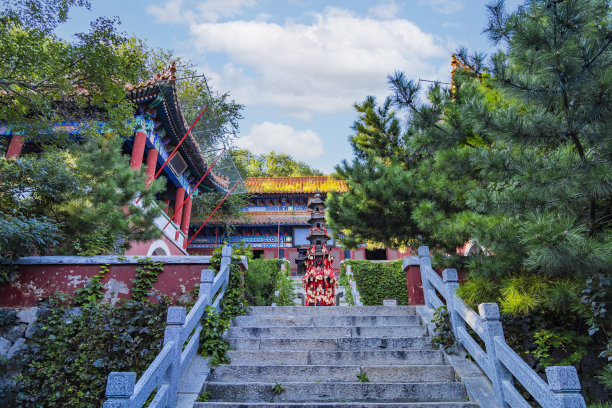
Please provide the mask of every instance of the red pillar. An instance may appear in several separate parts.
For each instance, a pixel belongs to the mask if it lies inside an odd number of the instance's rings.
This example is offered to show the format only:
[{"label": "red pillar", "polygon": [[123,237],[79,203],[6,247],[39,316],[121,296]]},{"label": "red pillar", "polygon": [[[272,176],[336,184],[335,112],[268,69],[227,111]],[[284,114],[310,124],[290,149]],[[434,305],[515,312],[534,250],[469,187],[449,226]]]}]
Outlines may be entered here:
[{"label": "red pillar", "polygon": [[[185,190],[183,187],[179,187],[176,191],[176,195],[174,207],[175,211],[179,208],[180,208],[184,201],[185,195]],[[181,225],[182,217],[182,211],[179,211],[174,218],[173,222],[180,226]],[[175,235],[175,240],[177,240],[179,236],[179,232],[177,231]]]},{"label": "red pillar", "polygon": [[24,144],[23,137],[19,135],[12,135],[7,151],[5,155],[6,158],[10,158],[13,157],[18,158],[20,155]]},{"label": "red pillar", "polygon": [[164,198],[161,200],[165,205],[165,206],[163,210],[166,215],[168,215],[170,202],[169,198]]},{"label": "red pillar", "polygon": [[406,269],[406,277],[408,296],[410,305],[421,305],[425,304],[420,270],[420,266],[418,265],[409,265]]},{"label": "red pillar", "polygon": [[146,141],[147,137],[146,132],[141,130],[136,132],[134,139],[131,159],[130,168],[135,170],[139,170],[141,166],[143,158]]},{"label": "red pillar", "polygon": [[[186,236],[188,236],[190,219],[192,206],[192,199],[190,196],[186,201],[183,207],[182,211],[183,211],[182,215],[181,230]],[[184,241],[183,247],[186,248],[188,240],[186,238]]]},{"label": "red pillar", "polygon": [[146,162],[146,185],[149,186],[153,180],[156,168],[157,161],[158,155],[158,150],[152,147],[148,152]]}]

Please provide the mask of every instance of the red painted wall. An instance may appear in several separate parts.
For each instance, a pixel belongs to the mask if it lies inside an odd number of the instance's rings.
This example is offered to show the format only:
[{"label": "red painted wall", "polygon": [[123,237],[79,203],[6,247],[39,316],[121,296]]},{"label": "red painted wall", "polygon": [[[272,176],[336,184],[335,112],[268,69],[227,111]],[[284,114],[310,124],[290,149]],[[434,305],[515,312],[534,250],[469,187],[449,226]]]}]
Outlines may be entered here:
[{"label": "red painted wall", "polygon": [[[21,265],[15,273],[14,278],[9,284],[0,284],[0,307],[19,307],[34,306],[41,299],[52,295],[58,292],[73,294],[76,288],[81,287],[86,283],[88,279],[99,272],[101,265],[89,264],[68,265],[64,264],[44,265]],[[157,293],[174,297],[178,297],[194,288],[196,284],[200,282],[201,270],[208,268],[206,264],[200,263],[196,264],[166,264],[154,288]],[[138,264],[116,264],[111,266],[103,281],[107,299],[127,298],[131,296],[132,281]]]}]

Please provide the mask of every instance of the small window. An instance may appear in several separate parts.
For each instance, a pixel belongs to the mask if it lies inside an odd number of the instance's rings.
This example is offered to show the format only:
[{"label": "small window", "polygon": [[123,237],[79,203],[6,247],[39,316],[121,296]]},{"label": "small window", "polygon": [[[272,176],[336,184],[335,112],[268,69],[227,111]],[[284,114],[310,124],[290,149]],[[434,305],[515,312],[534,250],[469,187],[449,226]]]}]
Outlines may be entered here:
[{"label": "small window", "polygon": [[366,249],[365,254],[365,259],[368,260],[387,260],[387,253],[386,249],[378,249],[370,250]]},{"label": "small window", "polygon": [[320,228],[320,223],[317,223],[317,228]]},{"label": "small window", "polygon": [[264,256],[264,250],[253,250],[253,257],[254,259],[263,258]]}]

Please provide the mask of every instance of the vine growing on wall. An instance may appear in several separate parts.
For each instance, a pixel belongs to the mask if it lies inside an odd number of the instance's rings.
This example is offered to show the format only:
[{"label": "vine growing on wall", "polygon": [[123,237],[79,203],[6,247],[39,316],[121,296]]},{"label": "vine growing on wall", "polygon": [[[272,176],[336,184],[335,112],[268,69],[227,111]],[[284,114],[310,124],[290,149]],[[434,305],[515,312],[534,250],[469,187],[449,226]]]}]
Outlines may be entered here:
[{"label": "vine growing on wall", "polygon": [[157,262],[148,257],[144,257],[142,258],[136,257],[140,264],[140,266],[136,268],[135,277],[133,281],[132,298],[135,301],[144,301],[150,293],[150,290],[158,280],[159,274],[163,272],[164,266],[162,262]]},{"label": "vine growing on wall", "polygon": [[100,270],[97,274],[90,278],[86,284],[82,287],[75,289],[74,303],[79,306],[90,306],[98,304],[104,295],[104,285],[102,284],[102,280],[109,271],[110,265],[108,264],[100,265]]}]

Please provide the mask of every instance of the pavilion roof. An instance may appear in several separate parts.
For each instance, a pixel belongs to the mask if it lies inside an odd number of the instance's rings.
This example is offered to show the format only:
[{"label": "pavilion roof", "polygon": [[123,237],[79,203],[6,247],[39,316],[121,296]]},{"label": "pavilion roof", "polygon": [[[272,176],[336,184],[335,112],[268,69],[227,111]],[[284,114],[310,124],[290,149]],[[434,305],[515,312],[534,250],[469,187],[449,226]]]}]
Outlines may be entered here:
[{"label": "pavilion roof", "polygon": [[249,193],[313,193],[318,192],[322,193],[335,192],[344,192],[349,191],[344,180],[335,179],[330,176],[310,176],[308,177],[253,177],[246,180],[246,184],[248,188]]},{"label": "pavilion roof", "polygon": [[[173,61],[165,70],[160,73],[155,74],[153,78],[135,85],[125,84],[127,98],[136,104],[145,108],[153,105],[158,112],[156,120],[161,121],[167,133],[176,145],[187,132],[189,125],[186,121],[180,104],[176,86],[176,71],[175,64]],[[199,144],[190,132],[178,150],[191,169],[197,180],[206,172],[208,166],[203,156]],[[228,187],[215,176],[214,170],[209,173],[206,180],[209,184],[225,191]]]}]

